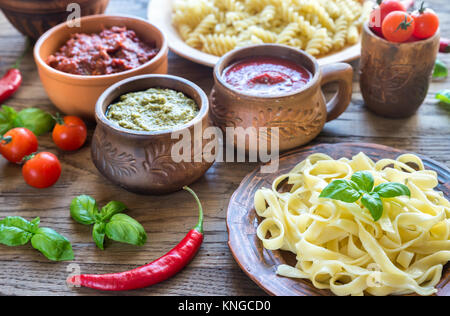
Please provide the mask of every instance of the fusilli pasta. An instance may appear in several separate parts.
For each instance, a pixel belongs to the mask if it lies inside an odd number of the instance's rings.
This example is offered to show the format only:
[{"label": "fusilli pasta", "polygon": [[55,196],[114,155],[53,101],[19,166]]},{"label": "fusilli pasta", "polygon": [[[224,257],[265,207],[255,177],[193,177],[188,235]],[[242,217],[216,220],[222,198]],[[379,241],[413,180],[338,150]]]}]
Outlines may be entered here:
[{"label": "fusilli pasta", "polygon": [[304,50],[315,56],[321,56],[331,52],[341,50],[347,45],[352,45],[358,42],[360,30],[363,23],[368,20],[370,11],[373,6],[372,1],[356,0],[175,0],[173,10],[173,23],[182,38],[188,45],[207,53],[220,56],[235,48],[253,44],[272,43],[280,43]]}]

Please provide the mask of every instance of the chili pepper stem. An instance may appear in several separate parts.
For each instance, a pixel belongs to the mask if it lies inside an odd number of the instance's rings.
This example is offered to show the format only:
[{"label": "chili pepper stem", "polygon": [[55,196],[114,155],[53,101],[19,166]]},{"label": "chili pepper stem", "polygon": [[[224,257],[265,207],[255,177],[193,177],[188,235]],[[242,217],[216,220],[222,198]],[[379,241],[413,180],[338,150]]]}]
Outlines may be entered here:
[{"label": "chili pepper stem", "polygon": [[196,201],[198,205],[199,211],[199,219],[197,225],[193,228],[196,230],[202,234],[203,234],[203,224],[204,218],[203,209],[200,201],[198,197],[194,191],[187,186],[185,186],[182,188],[192,194]]}]

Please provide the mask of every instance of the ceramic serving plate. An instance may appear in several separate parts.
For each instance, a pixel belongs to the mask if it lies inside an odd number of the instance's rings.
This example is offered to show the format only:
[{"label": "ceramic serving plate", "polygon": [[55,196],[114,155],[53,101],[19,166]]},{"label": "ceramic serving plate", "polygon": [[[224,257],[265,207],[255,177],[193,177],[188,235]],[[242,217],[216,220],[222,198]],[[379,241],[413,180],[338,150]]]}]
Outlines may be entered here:
[{"label": "ceramic serving plate", "polygon": [[[205,53],[201,51],[191,47],[184,42],[178,33],[176,29],[172,24],[172,5],[175,0],[151,0],[148,6],[147,16],[150,22],[159,27],[165,34],[168,40],[170,49],[180,56],[192,61],[206,66],[213,67],[219,61],[220,57]],[[359,58],[361,53],[361,44],[360,43],[347,47],[342,50],[317,59],[320,65],[342,62],[348,62]]]},{"label": "ceramic serving plate", "polygon": [[[259,286],[269,294],[281,296],[310,296],[333,295],[330,291],[316,289],[309,280],[292,279],[275,275],[277,266],[281,264],[296,265],[295,255],[285,251],[269,251],[263,248],[262,242],[257,238],[256,231],[260,221],[253,206],[254,195],[256,191],[262,187],[270,187],[275,178],[290,171],[293,167],[313,153],[324,153],[336,159],[343,157],[350,158],[362,151],[373,160],[378,160],[382,158],[395,158],[406,152],[389,147],[374,144],[358,143],[343,143],[339,144],[324,144],[295,150],[280,157],[280,167],[278,173],[268,174],[262,174],[258,168],[245,177],[240,186],[233,195],[230,201],[227,214],[227,226],[229,234],[229,247],[235,259],[243,271]],[[450,195],[450,170],[443,165],[423,156],[417,155],[423,160],[425,167],[438,173],[439,185],[436,189],[442,191],[448,198]],[[437,286],[439,296],[450,296],[450,268],[448,263],[444,268],[442,279]]]}]

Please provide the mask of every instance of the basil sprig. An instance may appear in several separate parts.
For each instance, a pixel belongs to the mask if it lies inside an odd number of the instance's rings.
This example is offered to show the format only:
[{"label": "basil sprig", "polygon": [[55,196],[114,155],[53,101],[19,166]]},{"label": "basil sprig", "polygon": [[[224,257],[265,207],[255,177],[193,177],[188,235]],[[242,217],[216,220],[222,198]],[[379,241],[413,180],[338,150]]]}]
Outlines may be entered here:
[{"label": "basil sprig", "polygon": [[40,218],[38,217],[30,222],[21,217],[15,216],[7,217],[0,221],[0,243],[9,246],[21,246],[26,244],[31,241],[31,245],[45,255],[49,260],[56,261],[74,260],[74,255],[71,244],[68,239],[49,228],[39,228]]},{"label": "basil sprig", "polygon": [[4,105],[0,111],[0,135],[4,134],[11,129],[17,127],[23,127],[28,129],[33,132],[37,137],[48,132],[54,127],[55,121],[52,116],[48,113],[40,109],[36,108],[29,108],[22,110],[18,112],[12,108]]},{"label": "basil sprig", "polygon": [[342,201],[348,203],[354,203],[361,199],[363,206],[367,208],[375,221],[377,221],[382,217],[383,211],[383,204],[381,198],[391,198],[399,196],[411,196],[411,193],[408,187],[399,183],[382,183],[374,188],[374,179],[371,173],[367,171],[360,171],[353,174],[351,180],[341,179],[332,181],[321,193],[319,197],[322,198],[327,198]]},{"label": "basil sprig", "polygon": [[72,200],[70,208],[71,217],[80,224],[87,225],[94,225],[92,233],[94,241],[98,248],[104,250],[105,237],[115,241],[140,246],[144,245],[147,239],[147,234],[141,224],[128,215],[122,214],[127,208],[123,203],[115,201],[111,201],[100,210],[96,202],[92,197],[85,195],[81,195]]},{"label": "basil sprig", "polygon": [[450,105],[450,89],[446,89],[446,90],[441,91],[436,94],[436,99],[440,101],[439,102],[443,104]]},{"label": "basil sprig", "polygon": [[433,73],[433,78],[444,78],[448,76],[448,69],[445,63],[438,59],[437,58],[435,65],[435,67]]}]

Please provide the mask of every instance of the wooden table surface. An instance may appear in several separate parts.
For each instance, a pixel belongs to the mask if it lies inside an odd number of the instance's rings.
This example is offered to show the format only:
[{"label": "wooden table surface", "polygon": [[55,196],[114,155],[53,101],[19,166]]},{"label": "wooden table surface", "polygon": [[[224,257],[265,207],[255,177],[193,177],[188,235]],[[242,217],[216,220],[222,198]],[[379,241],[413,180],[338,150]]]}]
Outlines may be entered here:
[{"label": "wooden table surface", "polygon": [[[73,262],[54,263],[49,261],[29,245],[13,248],[0,245],[0,295],[107,295],[88,289],[68,289],[65,285],[69,264],[79,264],[82,273],[107,273],[127,270],[156,259],[177,244],[196,222],[196,204],[187,192],[181,192],[159,197],[134,195],[111,184],[98,173],[90,158],[90,140],[93,130],[91,125],[88,143],[76,153],[65,153],[58,150],[48,134],[39,138],[41,151],[49,151],[57,154],[62,163],[63,173],[58,183],[52,188],[41,190],[30,188],[22,179],[20,167],[7,163],[0,158],[0,218],[16,215],[30,219],[39,216],[43,226],[53,228],[71,240],[76,257]],[[229,199],[245,175],[254,169],[257,165],[246,163],[216,163],[201,180],[192,185],[203,202],[205,210],[205,241],[198,255],[188,267],[175,277],[165,282],[146,289],[118,294],[130,295],[265,295],[243,272],[235,262],[228,248],[225,218]],[[320,136],[312,143],[367,142],[381,144],[426,155],[450,167],[450,108],[437,104],[434,97],[437,92],[450,87],[450,79],[432,83],[426,101],[417,114],[411,118],[400,120],[385,119],[374,115],[366,110],[359,88],[358,79],[358,62],[354,62],[355,74],[353,99],[349,108],[339,119],[327,124]],[[69,209],[71,199],[81,194],[90,194],[102,205],[113,199],[124,202],[130,209],[128,213],[142,223],[148,234],[148,242],[143,248],[110,242],[105,251],[97,249],[91,238],[91,227],[79,225],[70,218]],[[31,53],[25,59],[21,68],[24,74],[23,85],[16,95],[5,104],[16,108],[39,107],[55,114],[56,110],[47,97],[39,79]],[[4,73],[21,53],[26,39],[14,29],[0,12],[0,73]],[[212,69],[194,64],[171,53],[169,74],[181,76],[193,81],[209,92],[212,85]],[[111,0],[107,13],[131,14],[144,17],[148,0]],[[446,0],[428,0],[440,15],[442,33],[450,38],[450,2]],[[438,56],[450,66],[450,54]]]}]

